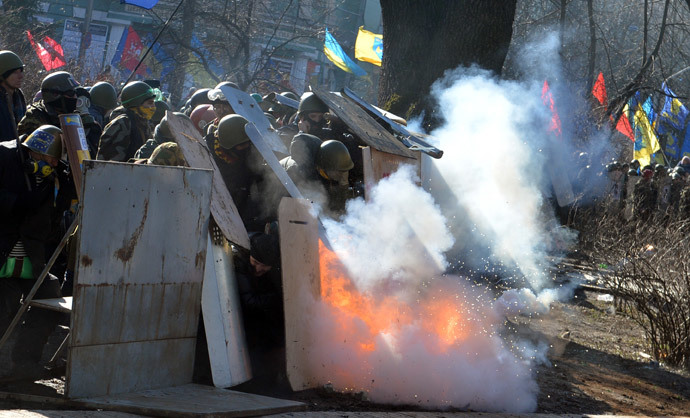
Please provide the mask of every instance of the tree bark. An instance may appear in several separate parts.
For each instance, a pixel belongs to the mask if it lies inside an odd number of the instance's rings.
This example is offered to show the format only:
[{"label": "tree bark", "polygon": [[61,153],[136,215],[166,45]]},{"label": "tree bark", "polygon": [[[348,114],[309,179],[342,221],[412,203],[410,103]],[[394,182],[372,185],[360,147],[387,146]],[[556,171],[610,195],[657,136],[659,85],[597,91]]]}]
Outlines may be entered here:
[{"label": "tree bark", "polygon": [[177,48],[175,60],[176,64],[174,69],[169,76],[169,90],[171,94],[172,103],[176,105],[183,96],[183,91],[186,70],[184,64],[188,61],[189,51],[191,48],[191,41],[195,26],[196,8],[196,0],[185,0],[182,9],[182,25],[180,37],[181,46]]},{"label": "tree bark", "polygon": [[593,0],[587,0],[587,7],[590,44],[588,51],[588,83],[585,91],[588,93],[592,91],[594,80],[596,77],[595,71],[596,61],[596,37],[593,4]]},{"label": "tree bark", "polygon": [[429,127],[434,124],[433,105],[428,99],[430,87],[446,70],[474,64],[500,74],[511,40],[517,0],[380,0],[382,14],[384,51],[378,101],[380,105],[394,113],[408,118],[425,112],[425,124]]}]

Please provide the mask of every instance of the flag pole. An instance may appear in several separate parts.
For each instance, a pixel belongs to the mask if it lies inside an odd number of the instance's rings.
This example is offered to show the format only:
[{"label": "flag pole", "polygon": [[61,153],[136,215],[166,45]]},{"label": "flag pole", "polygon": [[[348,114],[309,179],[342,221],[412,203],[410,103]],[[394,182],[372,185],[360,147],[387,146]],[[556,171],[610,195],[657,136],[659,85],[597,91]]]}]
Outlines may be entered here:
[{"label": "flag pole", "polygon": [[158,40],[163,32],[167,27],[185,0],[180,0],[179,4],[176,7],[172,13],[168,18],[161,29],[156,36],[149,46],[144,54],[139,60],[129,76],[123,85],[123,87],[129,82],[136,73],[138,69],[143,61],[147,56],[151,50],[153,46]]}]

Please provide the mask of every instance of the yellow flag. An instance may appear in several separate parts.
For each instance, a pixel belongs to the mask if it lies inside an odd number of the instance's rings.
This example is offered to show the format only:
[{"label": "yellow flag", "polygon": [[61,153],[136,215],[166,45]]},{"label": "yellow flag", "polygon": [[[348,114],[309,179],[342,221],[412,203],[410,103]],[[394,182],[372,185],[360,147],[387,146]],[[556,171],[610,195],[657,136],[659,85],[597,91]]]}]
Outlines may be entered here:
[{"label": "yellow flag", "polygon": [[363,26],[360,26],[355,45],[355,58],[362,61],[368,62],[381,67],[383,52],[383,35],[373,33],[363,29]]},{"label": "yellow flag", "polygon": [[648,119],[646,114],[641,105],[638,104],[633,117],[634,125],[636,131],[633,157],[639,161],[641,166],[643,167],[651,163],[652,155],[661,149],[658,139]]}]

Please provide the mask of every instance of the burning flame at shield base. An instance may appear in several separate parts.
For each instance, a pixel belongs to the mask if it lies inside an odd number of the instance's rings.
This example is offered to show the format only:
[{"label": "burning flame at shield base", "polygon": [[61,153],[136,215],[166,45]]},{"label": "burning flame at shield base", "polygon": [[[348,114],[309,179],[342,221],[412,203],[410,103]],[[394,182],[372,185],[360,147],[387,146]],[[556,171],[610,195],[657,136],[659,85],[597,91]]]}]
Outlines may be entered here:
[{"label": "burning flame at shield base", "polygon": [[414,293],[389,283],[365,293],[357,289],[337,255],[319,242],[321,285],[321,300],[316,302],[314,323],[317,339],[311,366],[319,381],[331,383],[336,390],[346,392],[366,392],[372,401],[400,404],[418,404],[429,407],[453,407],[489,411],[525,412],[535,410],[537,389],[529,363],[511,351],[499,336],[504,320],[492,307],[493,298],[489,291],[470,284],[462,278],[447,276],[427,279]]}]

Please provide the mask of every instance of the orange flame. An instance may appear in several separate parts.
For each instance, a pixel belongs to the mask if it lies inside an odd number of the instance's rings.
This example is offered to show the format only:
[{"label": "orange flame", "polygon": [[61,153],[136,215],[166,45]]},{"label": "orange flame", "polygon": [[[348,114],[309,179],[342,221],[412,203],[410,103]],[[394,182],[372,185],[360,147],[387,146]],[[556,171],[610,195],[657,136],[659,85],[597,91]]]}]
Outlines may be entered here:
[{"label": "orange flame", "polygon": [[353,322],[360,321],[366,325],[369,334],[366,340],[356,342],[362,352],[370,352],[376,349],[374,338],[378,335],[387,333],[395,335],[400,328],[415,322],[432,337],[441,353],[451,346],[466,339],[470,331],[469,323],[463,314],[465,310],[462,304],[452,292],[445,294],[440,293],[430,300],[419,302],[419,306],[412,308],[394,296],[376,297],[358,290],[349,276],[345,267],[334,252],[331,251],[319,240],[320,279],[321,283],[321,300],[332,307],[338,309],[337,324],[344,337],[352,337],[355,332],[350,332]]}]

